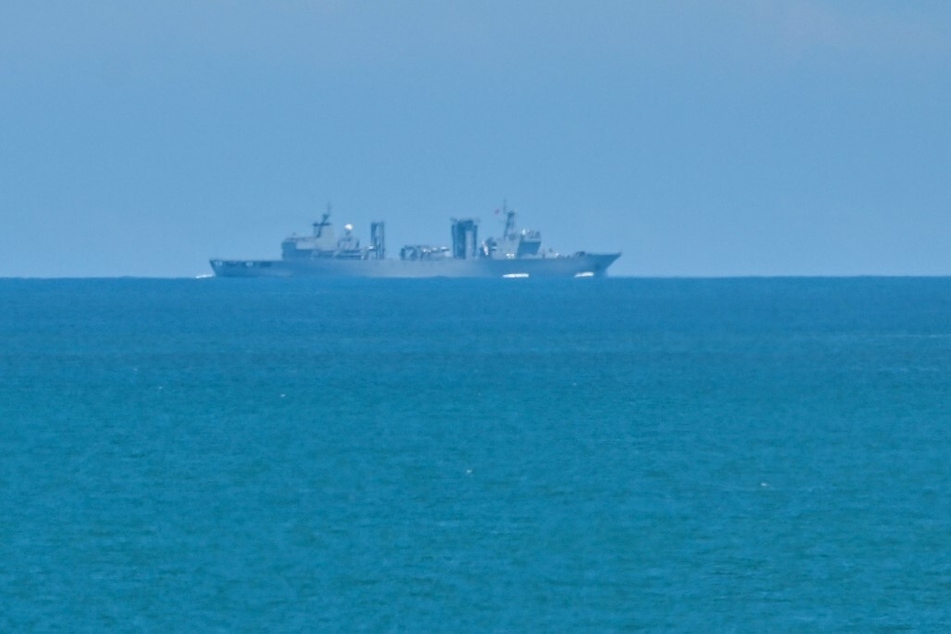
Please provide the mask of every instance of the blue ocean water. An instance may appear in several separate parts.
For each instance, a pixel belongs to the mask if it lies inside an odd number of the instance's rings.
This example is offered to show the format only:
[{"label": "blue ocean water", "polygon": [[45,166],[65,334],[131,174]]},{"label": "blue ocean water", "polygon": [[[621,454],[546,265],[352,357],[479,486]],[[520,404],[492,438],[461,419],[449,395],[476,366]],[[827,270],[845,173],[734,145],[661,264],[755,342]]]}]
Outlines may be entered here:
[{"label": "blue ocean water", "polygon": [[235,280],[0,280],[0,631],[41,631],[942,631],[951,621],[951,279],[861,279],[381,281]]}]

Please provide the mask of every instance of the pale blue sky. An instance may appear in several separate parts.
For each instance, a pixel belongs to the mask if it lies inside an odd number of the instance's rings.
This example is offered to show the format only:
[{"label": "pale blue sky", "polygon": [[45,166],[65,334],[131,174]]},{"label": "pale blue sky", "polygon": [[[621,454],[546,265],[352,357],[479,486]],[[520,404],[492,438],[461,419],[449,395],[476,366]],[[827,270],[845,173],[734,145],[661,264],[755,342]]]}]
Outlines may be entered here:
[{"label": "pale blue sky", "polygon": [[208,257],[276,257],[284,235],[305,230],[331,200],[337,223],[353,222],[365,239],[370,219],[386,219],[391,253],[404,243],[447,243],[449,216],[481,216],[484,233],[497,233],[492,212],[506,198],[555,250],[623,250],[616,275],[951,275],[951,2],[891,0],[568,1],[564,0],[225,2],[86,2],[11,1],[0,4],[0,276],[191,276],[208,272]]}]

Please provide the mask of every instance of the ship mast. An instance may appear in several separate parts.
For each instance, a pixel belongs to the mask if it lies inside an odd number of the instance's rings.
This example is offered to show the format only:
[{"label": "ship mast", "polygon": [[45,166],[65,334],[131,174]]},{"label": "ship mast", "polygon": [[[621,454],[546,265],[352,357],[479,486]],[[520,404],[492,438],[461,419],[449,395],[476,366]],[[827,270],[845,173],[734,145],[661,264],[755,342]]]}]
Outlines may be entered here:
[{"label": "ship mast", "polygon": [[505,226],[503,234],[503,239],[509,239],[515,235],[515,219],[516,211],[508,209],[506,199],[503,202],[503,211],[505,215]]},{"label": "ship mast", "polygon": [[332,206],[328,201],[327,207],[327,211],[323,213],[320,221],[313,223],[314,235],[316,238],[320,238],[322,236],[323,228],[329,225],[329,218],[331,214]]}]

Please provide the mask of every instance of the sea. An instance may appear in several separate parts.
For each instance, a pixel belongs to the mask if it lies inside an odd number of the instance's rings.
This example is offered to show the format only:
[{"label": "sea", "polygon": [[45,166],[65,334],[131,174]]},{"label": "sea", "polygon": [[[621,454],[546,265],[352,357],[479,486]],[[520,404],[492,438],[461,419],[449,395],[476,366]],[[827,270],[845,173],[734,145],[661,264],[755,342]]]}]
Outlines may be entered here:
[{"label": "sea", "polygon": [[0,631],[9,632],[697,632],[939,632],[951,629],[951,278],[858,278],[399,280],[132,279],[0,280]]}]

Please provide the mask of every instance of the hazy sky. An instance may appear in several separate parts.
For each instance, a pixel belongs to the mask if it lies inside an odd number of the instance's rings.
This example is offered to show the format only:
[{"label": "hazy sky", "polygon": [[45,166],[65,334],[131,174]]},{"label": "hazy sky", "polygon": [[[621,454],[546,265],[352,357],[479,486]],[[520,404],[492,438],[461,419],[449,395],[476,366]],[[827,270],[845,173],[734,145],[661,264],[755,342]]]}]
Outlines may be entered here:
[{"label": "hazy sky", "polygon": [[280,240],[292,231],[304,232],[330,201],[338,225],[352,221],[365,240],[371,219],[385,219],[390,253],[405,243],[448,243],[450,216],[479,216],[483,235],[499,232],[493,212],[506,198],[526,227],[541,229],[546,245],[561,251],[622,250],[615,275],[754,275],[951,274],[951,3],[946,0],[712,0],[651,2],[634,0],[452,0],[263,2],[133,2],[10,0],[0,4],[0,276],[191,276],[209,272],[208,257],[278,257]]}]

